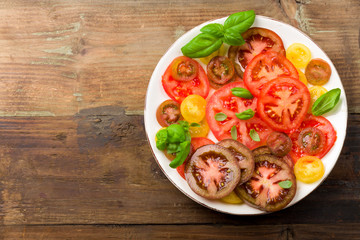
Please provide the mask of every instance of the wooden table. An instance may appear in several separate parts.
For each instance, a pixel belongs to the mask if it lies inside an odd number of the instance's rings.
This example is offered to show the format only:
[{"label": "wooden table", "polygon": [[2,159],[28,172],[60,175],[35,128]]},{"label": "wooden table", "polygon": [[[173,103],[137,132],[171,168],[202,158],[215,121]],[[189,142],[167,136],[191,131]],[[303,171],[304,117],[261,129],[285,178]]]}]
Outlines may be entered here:
[{"label": "wooden table", "polygon": [[[360,4],[358,0],[322,0],[198,1],[170,0],[148,1],[94,0],[90,1],[56,0],[31,1],[27,0],[2,0],[0,4],[0,174],[0,239],[232,239],[360,239],[360,52],[359,48]],[[213,211],[199,205],[181,193],[163,174],[154,159],[146,139],[143,116],[145,94],[150,77],[159,59],[178,37],[200,23],[252,8],[257,14],[271,17],[293,25],[308,34],[331,58],[339,73],[346,91],[349,108],[348,132],[341,155],[332,173],[320,187],[302,201],[283,211],[262,216],[232,216]]]}]

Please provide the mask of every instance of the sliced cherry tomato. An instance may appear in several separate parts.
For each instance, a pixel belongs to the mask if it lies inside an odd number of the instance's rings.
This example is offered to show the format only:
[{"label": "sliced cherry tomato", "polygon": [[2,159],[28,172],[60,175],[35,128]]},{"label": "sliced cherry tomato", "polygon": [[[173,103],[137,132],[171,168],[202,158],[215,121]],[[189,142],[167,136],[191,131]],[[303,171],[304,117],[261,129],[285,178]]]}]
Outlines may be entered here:
[{"label": "sliced cherry tomato", "polygon": [[[195,137],[191,138],[191,154],[200,147],[206,145],[213,144],[215,143],[211,140],[207,138],[203,137]],[[186,160],[183,164],[176,168],[178,173],[179,173],[182,178],[185,179],[185,172],[184,174],[185,166],[187,161]]]},{"label": "sliced cherry tomato", "polygon": [[209,56],[201,58],[199,60],[206,65],[210,62],[210,60],[216,56],[224,56],[226,52],[226,50],[224,46],[224,43],[219,49],[209,55]]},{"label": "sliced cherry tomato", "polygon": [[331,68],[329,64],[325,61],[322,59],[312,59],[306,67],[305,72],[306,77],[309,83],[310,83],[314,85],[323,85],[329,81],[331,74]]},{"label": "sliced cherry tomato", "polygon": [[300,68],[305,68],[311,59],[311,52],[309,48],[303,44],[299,43],[293,43],[287,48],[286,53],[286,57],[293,63],[295,67]]},{"label": "sliced cherry tomato", "polygon": [[310,94],[307,87],[301,82],[295,79],[288,77],[281,77],[271,81],[264,85],[263,89],[257,103],[258,112],[261,118],[273,128],[274,130],[288,132],[293,129],[299,127],[306,115],[310,104]]},{"label": "sliced cherry tomato", "polygon": [[196,77],[191,80],[187,81],[178,81],[172,77],[172,68],[174,63],[176,60],[175,58],[171,64],[170,64],[162,77],[162,84],[165,91],[171,98],[180,103],[189,95],[196,94],[206,98],[209,92],[209,83],[206,74],[204,70],[200,65],[200,64],[196,62],[198,66],[198,73]]},{"label": "sliced cherry tomato", "polygon": [[[235,191],[245,202],[250,205],[265,211],[271,212],[280,210],[287,206],[293,199],[296,193],[296,179],[292,169],[284,162],[277,157],[272,155],[259,155],[255,157],[255,170],[250,180],[243,184],[238,186]],[[288,188],[283,188],[278,184],[284,181],[289,181],[293,184]]]},{"label": "sliced cherry tomato", "polygon": [[319,152],[315,154],[316,157],[321,158],[326,155],[327,152],[331,149],[335,142],[337,137],[336,132],[333,127],[331,123],[325,118],[321,116],[315,116],[308,114],[304,120],[298,128],[293,130],[289,135],[292,140],[293,146],[292,144],[292,149],[289,154],[295,162],[301,157],[308,155],[303,147],[299,143],[299,136],[302,131],[310,127],[318,129],[324,134],[325,144]]},{"label": "sliced cherry tomato", "polygon": [[183,116],[185,120],[191,123],[197,123],[203,120],[205,116],[206,102],[206,101],[202,96],[196,95],[188,95],[182,102],[180,107],[181,111],[181,115]]},{"label": "sliced cherry tomato", "polygon": [[272,154],[273,154],[277,156],[282,157],[286,155],[290,152],[292,146],[292,142],[290,138],[284,133],[280,132],[273,132],[268,136],[267,141],[267,145],[269,148]]},{"label": "sliced cherry tomato", "polygon": [[312,127],[308,127],[301,131],[298,138],[298,142],[299,146],[303,149],[306,154],[310,155],[314,155],[318,154],[322,150],[325,145],[325,137],[324,133],[320,130],[316,128]]},{"label": "sliced cherry tomato", "polygon": [[180,104],[177,102],[173,100],[165,100],[158,108],[156,114],[157,120],[159,124],[163,127],[166,127],[178,121],[183,118],[182,117],[180,111]]},{"label": "sliced cherry tomato", "polygon": [[209,126],[206,120],[206,118],[204,118],[201,122],[197,123],[200,125],[198,126],[191,126],[190,124],[189,131],[189,132],[192,138],[197,137],[206,137],[208,135],[210,128],[209,130]]},{"label": "sliced cherry tomato", "polygon": [[255,27],[249,29],[245,32],[242,35],[246,43],[240,46],[239,47],[238,59],[243,68],[245,69],[252,59],[257,55],[271,50],[272,51],[277,52],[285,57],[285,51],[283,43],[280,37],[274,32],[268,29]]},{"label": "sliced cherry tomato", "polygon": [[[237,87],[246,88],[242,82],[235,82],[226,85],[223,87],[215,91],[208,101],[206,108],[206,118],[210,128],[214,135],[218,140],[227,139],[231,139],[231,129],[235,126],[236,130],[237,140],[251,149],[264,144],[268,135],[272,131],[268,125],[255,114],[255,116],[247,120],[241,120],[234,114],[242,112],[248,109],[252,109],[255,113],[256,111],[257,98],[249,99],[245,99],[237,97],[232,94],[231,89]],[[260,142],[256,142],[250,137],[249,133],[252,128],[260,135]],[[222,121],[216,121],[215,115],[222,113],[226,115],[226,119]]]},{"label": "sliced cherry tomato", "polygon": [[281,77],[291,77],[298,80],[299,78],[297,70],[288,59],[284,56],[276,52],[268,51],[268,52],[260,54],[253,58],[254,59],[250,62],[245,70],[244,77],[244,81],[246,85],[249,89],[252,94],[256,96],[259,96],[264,84],[276,78]]},{"label": "sliced cherry tomato", "polygon": [[231,193],[238,184],[240,179],[241,174],[239,166],[235,157],[230,150],[221,146],[213,144],[214,145],[206,145],[198,148],[187,163],[185,169],[185,177],[191,189],[197,194],[208,199],[219,199],[224,197]]},{"label": "sliced cherry tomato", "polygon": [[188,57],[184,56],[180,56],[175,59],[172,64],[172,76],[175,80],[182,81],[189,81],[195,78],[198,74],[199,68],[199,64],[194,60]]},{"label": "sliced cherry tomato", "polygon": [[224,56],[217,56],[212,59],[211,60],[207,66],[207,72],[208,80],[210,81],[210,85],[213,81],[214,83],[223,85],[233,78],[235,72],[234,67],[231,61],[228,57]]},{"label": "sliced cherry tomato", "polygon": [[324,165],[320,159],[316,157],[310,156],[306,156],[301,158],[296,162],[296,163],[294,167],[294,172],[297,179],[298,180],[305,183],[312,183],[317,181],[321,179],[325,173],[325,169]]}]

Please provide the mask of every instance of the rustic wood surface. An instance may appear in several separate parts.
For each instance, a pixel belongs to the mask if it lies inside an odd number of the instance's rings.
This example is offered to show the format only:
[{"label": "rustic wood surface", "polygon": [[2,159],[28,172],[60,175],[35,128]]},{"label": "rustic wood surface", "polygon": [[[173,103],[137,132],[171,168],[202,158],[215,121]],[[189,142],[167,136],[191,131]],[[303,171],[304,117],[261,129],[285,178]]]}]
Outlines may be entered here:
[{"label": "rustic wood surface", "polygon": [[[360,239],[360,23],[360,0],[313,0],[205,1],[163,0],[155,1],[89,0],[85,1],[61,0],[1,0],[0,5],[0,234],[0,239],[236,239]],[[157,166],[146,139],[143,116],[145,94],[150,77],[159,59],[176,39],[190,29],[203,22],[253,8],[257,14],[271,17],[293,25],[308,34],[331,58],[339,73],[347,95],[349,114],[347,137],[340,157],[332,173],[320,187],[299,203],[283,211],[261,216],[233,216],[212,211],[192,201],[173,186]]]}]

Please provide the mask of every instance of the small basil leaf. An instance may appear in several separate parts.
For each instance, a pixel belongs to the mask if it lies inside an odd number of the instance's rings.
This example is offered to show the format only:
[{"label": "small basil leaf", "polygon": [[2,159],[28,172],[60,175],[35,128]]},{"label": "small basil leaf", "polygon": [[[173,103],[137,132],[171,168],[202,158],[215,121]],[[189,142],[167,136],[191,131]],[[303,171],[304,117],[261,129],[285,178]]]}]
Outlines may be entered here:
[{"label": "small basil leaf", "polygon": [[279,182],[278,184],[281,188],[286,189],[287,189],[291,188],[292,184],[293,183],[289,180],[284,180],[286,181]]},{"label": "small basil leaf", "polygon": [[160,150],[165,150],[165,149],[167,146],[168,141],[167,140],[168,136],[167,129],[163,129],[159,131],[156,134],[156,147]]},{"label": "small basil leaf", "polygon": [[224,42],[232,46],[240,46],[244,44],[245,42],[245,41],[239,32],[230,28],[225,30],[224,38]]},{"label": "small basil leaf", "polygon": [[223,26],[222,24],[216,23],[211,23],[213,24],[209,24],[200,29],[201,32],[210,34],[211,35],[215,36],[219,38],[220,38],[224,35]]},{"label": "small basil leaf", "polygon": [[244,88],[236,87],[237,88],[232,88],[231,90],[233,95],[238,97],[248,99],[252,99],[253,97],[253,96],[250,92],[250,91]]},{"label": "small basil leaf", "polygon": [[227,115],[221,112],[219,114],[218,112],[215,116],[215,120],[218,121],[223,121],[227,119]]},{"label": "small basil leaf", "polygon": [[231,135],[233,140],[237,140],[237,129],[235,125],[231,128]]},{"label": "small basil leaf", "polygon": [[240,12],[233,14],[228,17],[224,23],[224,29],[230,29],[230,28],[239,33],[243,33],[244,32],[249,28],[250,28],[253,23],[255,19],[255,13],[253,10],[249,10],[249,11]]},{"label": "small basil leaf", "polygon": [[237,118],[241,119],[242,120],[246,120],[250,119],[254,116],[255,112],[251,109],[248,109],[240,113],[237,113],[235,114]]},{"label": "small basil leaf", "polygon": [[189,123],[186,121],[178,121],[178,124],[183,127],[183,128],[186,133],[189,129]]},{"label": "small basil leaf", "polygon": [[320,96],[314,103],[312,107],[312,111],[313,115],[318,116],[322,115],[332,110],[336,105],[339,101],[341,92],[342,91],[339,88],[333,89]]},{"label": "small basil leaf", "polygon": [[176,168],[181,165],[182,165],[185,160],[189,154],[190,150],[190,141],[187,141],[180,143],[180,150],[176,155],[175,159],[174,160],[170,162],[169,166],[172,168]]},{"label": "small basil leaf", "polygon": [[167,127],[168,137],[168,142],[171,143],[177,143],[185,141],[185,132],[182,126],[178,124],[173,124]]},{"label": "small basil leaf", "polygon": [[202,126],[198,123],[193,122],[193,123],[190,124],[190,127],[198,127]]},{"label": "small basil leaf", "polygon": [[252,139],[253,140],[257,142],[261,141],[260,140],[260,138],[257,132],[253,129],[251,129],[249,133],[249,134]]},{"label": "small basil leaf", "polygon": [[220,48],[223,43],[222,39],[220,39],[214,36],[207,33],[201,33],[191,40],[191,41],[181,48],[182,53],[186,56],[190,57],[191,58],[196,58],[205,57],[209,55]]}]

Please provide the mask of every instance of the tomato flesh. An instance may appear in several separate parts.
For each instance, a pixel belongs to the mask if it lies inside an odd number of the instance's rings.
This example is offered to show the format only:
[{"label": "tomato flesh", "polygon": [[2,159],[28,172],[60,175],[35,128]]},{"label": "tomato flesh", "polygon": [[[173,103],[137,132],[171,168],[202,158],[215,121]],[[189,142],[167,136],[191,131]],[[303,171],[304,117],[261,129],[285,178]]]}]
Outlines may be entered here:
[{"label": "tomato flesh", "polygon": [[258,55],[250,62],[245,70],[244,77],[244,81],[246,85],[249,89],[252,94],[256,96],[259,96],[263,88],[264,84],[276,78],[281,77],[291,77],[297,80],[299,79],[298,71],[286,57],[276,52],[269,51]]},{"label": "tomato flesh", "polygon": [[298,80],[287,77],[283,77],[272,80],[265,85],[262,91],[257,104],[258,111],[261,118],[275,130],[284,132],[288,132],[299,126],[305,117],[309,108],[310,102],[310,94],[306,86]]}]

